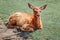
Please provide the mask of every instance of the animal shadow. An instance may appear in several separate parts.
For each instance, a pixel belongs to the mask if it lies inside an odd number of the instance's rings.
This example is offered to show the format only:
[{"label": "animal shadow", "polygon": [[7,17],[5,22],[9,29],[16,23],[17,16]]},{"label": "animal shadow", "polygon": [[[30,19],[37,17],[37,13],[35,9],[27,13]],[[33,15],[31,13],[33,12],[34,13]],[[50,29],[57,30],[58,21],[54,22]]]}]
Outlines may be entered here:
[{"label": "animal shadow", "polygon": [[18,34],[18,36],[23,38],[25,40],[29,40],[29,39],[33,40],[32,34],[31,36],[30,33],[32,32],[24,32],[19,29],[16,30],[21,33]]}]

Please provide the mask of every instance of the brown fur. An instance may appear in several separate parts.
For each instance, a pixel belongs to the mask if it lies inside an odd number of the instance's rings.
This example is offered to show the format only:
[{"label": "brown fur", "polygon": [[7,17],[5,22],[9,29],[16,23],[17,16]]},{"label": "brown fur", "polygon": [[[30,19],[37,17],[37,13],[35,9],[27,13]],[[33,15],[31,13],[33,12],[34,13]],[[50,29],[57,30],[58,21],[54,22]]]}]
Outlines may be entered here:
[{"label": "brown fur", "polygon": [[23,13],[25,12],[17,12],[13,14],[9,17],[8,26],[6,27],[11,28],[19,28],[23,31],[28,31],[26,32],[33,31],[36,29],[42,29],[42,22],[39,14],[41,14],[38,12],[42,12],[40,11],[46,8],[46,5],[45,5],[41,7],[36,7],[32,6],[29,2],[28,4],[29,8],[31,8],[33,10],[33,14]]}]

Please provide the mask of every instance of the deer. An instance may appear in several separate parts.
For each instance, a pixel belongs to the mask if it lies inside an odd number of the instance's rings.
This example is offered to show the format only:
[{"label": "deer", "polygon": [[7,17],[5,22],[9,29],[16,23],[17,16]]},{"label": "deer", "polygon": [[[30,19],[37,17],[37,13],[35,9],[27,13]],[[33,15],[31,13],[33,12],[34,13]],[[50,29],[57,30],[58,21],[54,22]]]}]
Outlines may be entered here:
[{"label": "deer", "polygon": [[32,32],[37,29],[42,29],[42,25],[41,16],[40,18],[41,11],[45,9],[47,5],[46,4],[40,7],[36,7],[29,3],[28,2],[28,7],[33,10],[33,13],[31,14],[23,12],[16,12],[9,16],[8,25],[7,27],[10,28],[17,28],[18,30],[18,28],[22,30],[22,31],[31,32]]}]

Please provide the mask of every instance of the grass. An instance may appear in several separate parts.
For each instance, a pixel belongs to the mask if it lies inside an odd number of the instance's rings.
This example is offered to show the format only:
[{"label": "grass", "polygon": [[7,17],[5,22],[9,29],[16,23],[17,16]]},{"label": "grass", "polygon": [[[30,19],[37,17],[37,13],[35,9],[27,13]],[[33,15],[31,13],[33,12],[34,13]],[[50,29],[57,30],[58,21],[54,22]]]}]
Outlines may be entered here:
[{"label": "grass", "polygon": [[3,21],[6,22],[8,18],[8,16],[15,12],[19,12],[17,11],[23,12],[32,13],[32,10],[28,8],[27,3],[30,3],[34,5],[35,6],[40,6],[45,4],[46,3],[47,3],[47,7],[44,11],[43,9],[41,16],[43,24],[43,29],[42,30],[38,30],[32,33],[29,33],[33,36],[34,40],[60,40],[60,0],[0,0],[0,16],[3,17]]}]

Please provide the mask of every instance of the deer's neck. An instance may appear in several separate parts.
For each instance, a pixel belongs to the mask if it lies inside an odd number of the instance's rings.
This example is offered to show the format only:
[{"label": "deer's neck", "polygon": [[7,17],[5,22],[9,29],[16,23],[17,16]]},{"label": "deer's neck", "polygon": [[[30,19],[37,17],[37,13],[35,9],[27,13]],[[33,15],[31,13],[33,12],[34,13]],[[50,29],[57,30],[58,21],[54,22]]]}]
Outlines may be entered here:
[{"label": "deer's neck", "polygon": [[38,17],[36,12],[34,12],[34,18],[32,19],[32,23],[35,27],[36,29],[37,25],[37,22],[39,18],[39,15]]}]

